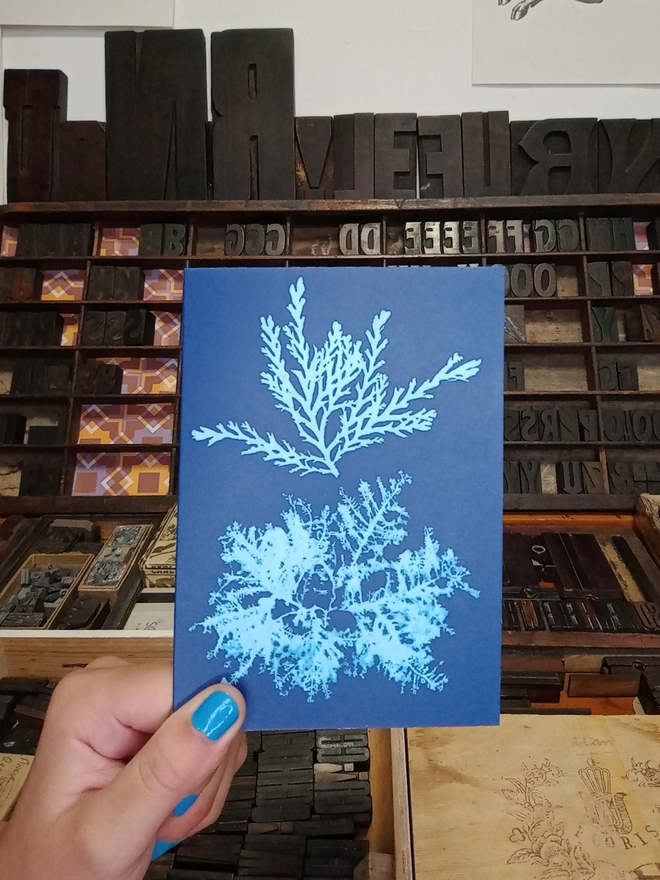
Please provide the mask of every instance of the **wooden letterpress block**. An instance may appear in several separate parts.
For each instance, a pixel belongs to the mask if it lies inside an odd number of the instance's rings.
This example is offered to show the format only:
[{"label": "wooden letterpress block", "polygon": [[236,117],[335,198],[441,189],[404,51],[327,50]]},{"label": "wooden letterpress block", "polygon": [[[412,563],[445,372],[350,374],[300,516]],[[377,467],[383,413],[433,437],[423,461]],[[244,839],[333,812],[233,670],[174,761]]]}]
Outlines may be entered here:
[{"label": "wooden letterpress block", "polygon": [[38,494],[46,496],[54,496],[59,495],[62,475],[62,471],[61,466],[54,464],[43,464],[41,467],[41,472],[39,476],[38,489]]},{"label": "wooden letterpress block", "polygon": [[150,311],[142,309],[131,309],[126,313],[126,317],[123,338],[123,345],[152,345],[154,337],[155,319],[154,313]]},{"label": "wooden letterpress block", "polygon": [[539,422],[539,439],[544,442],[556,442],[560,440],[559,413],[558,409],[541,410]]},{"label": "wooden letterpress block", "polygon": [[401,198],[415,198],[417,193],[417,118],[415,114],[376,114],[374,122],[374,159],[375,163],[374,192],[376,198],[388,199]]},{"label": "wooden letterpress block", "polygon": [[540,468],[540,462],[536,461],[520,461],[521,487],[522,494],[541,494],[542,490]]},{"label": "wooden letterpress block", "polygon": [[101,347],[104,343],[106,328],[106,320],[109,313],[93,309],[88,309],[84,315],[80,339],[81,346],[96,347]]},{"label": "wooden letterpress block", "polygon": [[511,195],[511,162],[509,120],[508,112],[499,112],[485,113],[463,113],[462,119],[464,196],[469,197]]},{"label": "wooden letterpress block", "polygon": [[573,252],[580,249],[580,237],[578,221],[571,219],[563,219],[557,221],[557,228],[558,250],[562,252]]},{"label": "wooden letterpress block", "polygon": [[300,199],[332,199],[334,195],[334,157],[332,135],[332,117],[299,117],[295,119],[296,147],[296,196]]},{"label": "wooden letterpress block", "polygon": [[653,462],[646,462],[647,491],[652,494],[657,494],[660,490],[660,462],[655,461]]},{"label": "wooden letterpress block", "polygon": [[106,315],[105,327],[103,341],[103,346],[120,346],[124,344],[124,333],[127,313],[123,311],[108,311]]},{"label": "wooden letterpress block", "polygon": [[0,347],[6,346],[6,334],[7,328],[8,312],[0,312]]},{"label": "wooden letterpress block", "polygon": [[49,395],[61,396],[65,396],[69,394],[71,382],[71,369],[69,365],[65,363],[57,363],[53,364],[49,364],[47,368],[47,391]]},{"label": "wooden letterpress block", "polygon": [[360,230],[360,249],[362,254],[367,255],[379,255],[382,253],[381,230],[381,224],[378,222],[363,224]]},{"label": "wooden letterpress block", "polygon": [[335,116],[333,123],[334,154],[335,164],[335,199],[361,199],[374,197],[374,114],[358,114]]},{"label": "wooden letterpress block", "polygon": [[422,251],[422,241],[421,222],[405,222],[404,227],[403,239],[404,253],[407,255],[419,255]]},{"label": "wooden letterpress block", "polygon": [[0,302],[6,302],[10,300],[12,291],[14,275],[14,269],[9,266],[2,266],[0,269]]},{"label": "wooden letterpress block", "polygon": [[508,253],[524,253],[524,230],[522,220],[507,220],[504,224],[504,239],[505,251]]},{"label": "wooden letterpress block", "polygon": [[211,94],[213,125],[213,175],[214,195],[215,199],[295,199],[293,31],[288,29],[256,29],[252,30],[229,30],[211,34]]},{"label": "wooden letterpress block", "polygon": [[616,310],[612,307],[600,307],[592,306],[591,310],[593,325],[593,336],[595,342],[619,342]]},{"label": "wooden letterpress block", "polygon": [[603,409],[603,424],[604,440],[611,442],[622,442],[626,437],[626,425],[625,414],[623,410],[609,409]]},{"label": "wooden letterpress block", "polygon": [[93,227],[91,223],[84,223],[71,223],[63,224],[62,239],[61,256],[86,256],[91,254],[93,242]]},{"label": "wooden letterpress block", "polygon": [[17,302],[39,300],[41,291],[42,277],[41,273],[35,268],[16,267],[14,271],[13,281],[11,291],[11,300]]},{"label": "wooden letterpress block", "polygon": [[[136,199],[204,199],[208,198],[206,134],[207,107],[205,38],[202,30],[153,30],[139,33],[132,31],[110,31],[105,33],[107,198],[113,200]],[[247,69],[234,70],[245,92]],[[226,154],[233,155],[233,144],[227,143]],[[240,130],[238,119],[230,122]],[[226,81],[230,93],[234,84]],[[230,67],[234,62],[225,56]]]},{"label": "wooden letterpress block", "polygon": [[40,237],[41,224],[24,222],[19,225],[18,230],[16,250],[15,257],[35,257],[42,256]]},{"label": "wooden letterpress block", "polygon": [[450,221],[442,223],[442,243],[443,253],[448,254],[456,255],[460,254],[460,224],[457,222]]},{"label": "wooden letterpress block", "polygon": [[104,201],[106,197],[105,138],[105,128],[103,124],[95,121],[68,121],[61,123],[59,133],[60,149],[56,185],[56,200],[64,202],[75,201]]},{"label": "wooden letterpress block", "polygon": [[599,193],[621,193],[658,192],[660,187],[660,120],[610,119],[599,121]]},{"label": "wooden letterpress block", "polygon": [[589,262],[587,265],[587,296],[598,297],[611,296],[612,292],[609,265],[607,262]]},{"label": "wooden letterpress block", "polygon": [[637,442],[646,443],[652,442],[654,437],[652,413],[648,410],[634,410],[631,415],[632,433],[634,438]]},{"label": "wooden letterpress block", "polygon": [[38,360],[32,363],[30,394],[37,396],[44,396],[48,394],[48,363]]},{"label": "wooden letterpress block", "polygon": [[660,217],[656,217],[647,225],[647,238],[650,249],[655,250],[660,249]]},{"label": "wooden letterpress block", "polygon": [[350,223],[341,225],[339,232],[339,250],[342,255],[359,255],[359,223]]},{"label": "wooden letterpress block", "polygon": [[461,249],[463,254],[479,254],[481,251],[481,242],[480,225],[479,221],[464,221],[461,225]]},{"label": "wooden letterpress block", "polygon": [[532,224],[532,228],[534,247],[535,252],[551,252],[557,250],[557,231],[554,222],[550,220],[535,220]]},{"label": "wooden letterpress block", "polygon": [[616,261],[611,263],[611,274],[612,296],[634,296],[634,285],[632,263],[628,261]]},{"label": "wooden letterpress block", "polygon": [[597,193],[597,167],[596,160],[597,137],[596,118],[577,118],[573,119],[550,119],[533,122],[511,122],[512,166],[512,195],[535,195],[585,193]]},{"label": "wooden letterpress block", "polygon": [[3,416],[2,427],[2,431],[0,437],[0,442],[5,445],[14,445],[23,444],[25,435],[26,419],[23,415],[16,413],[7,413]]},{"label": "wooden letterpress block", "polygon": [[563,442],[579,442],[581,439],[580,432],[580,428],[577,409],[573,407],[563,407],[558,410],[559,430],[559,439]]},{"label": "wooden letterpress block", "polygon": [[520,441],[521,437],[520,430],[520,410],[514,409],[504,409],[504,441]]},{"label": "wooden letterpress block", "polygon": [[505,390],[510,391],[524,391],[524,366],[522,361],[505,361]]},{"label": "wooden letterpress block", "polygon": [[55,425],[41,426],[33,425],[28,429],[27,445],[54,445],[60,442],[60,425]]},{"label": "wooden letterpress block", "polygon": [[521,412],[521,440],[527,442],[535,441],[539,440],[539,414],[534,409],[523,409]]},{"label": "wooden letterpress block", "polygon": [[20,496],[36,496],[41,494],[41,465],[33,463],[23,465],[21,473],[21,479],[19,493]]},{"label": "wooden letterpress block", "polygon": [[565,461],[557,463],[557,485],[559,494],[581,494],[584,488],[582,479],[581,462],[577,461]]},{"label": "wooden letterpress block", "polygon": [[611,218],[587,218],[586,222],[587,248],[592,251],[608,251],[614,249],[614,242]]},{"label": "wooden letterpress block", "polygon": [[511,265],[510,274],[510,291],[512,296],[524,298],[530,297],[534,291],[534,274],[532,265],[525,263]]},{"label": "wooden letterpress block", "polygon": [[521,305],[511,305],[507,304],[505,307],[505,344],[524,343],[526,339],[525,314],[525,307]]},{"label": "wooden letterpress block", "polygon": [[554,297],[557,293],[557,276],[555,266],[549,263],[542,263],[534,266],[534,290],[540,297],[547,298]]},{"label": "wooden letterpress block", "polygon": [[100,395],[107,395],[120,394],[122,389],[123,371],[119,365],[98,363],[94,375],[94,389],[93,393]]},{"label": "wooden letterpress block", "polygon": [[149,223],[140,225],[139,246],[139,256],[161,256],[163,241],[163,224],[157,223]]},{"label": "wooden letterpress block", "polygon": [[490,220],[487,223],[487,253],[506,253],[504,238],[504,221]]},{"label": "wooden letterpress block", "polygon": [[601,494],[606,491],[604,486],[602,465],[598,462],[582,462],[582,480],[585,494]]},{"label": "wooden letterpress block", "polygon": [[263,224],[253,223],[245,225],[245,238],[244,253],[249,256],[258,256],[263,254],[265,249],[265,227]]},{"label": "wooden letterpress block", "polygon": [[28,342],[28,346],[41,347],[60,346],[61,342],[63,327],[63,319],[60,313],[52,311],[43,311],[32,314],[30,324],[30,334]]},{"label": "wooden letterpress block", "polygon": [[5,114],[8,122],[7,175],[7,193],[9,202],[21,202],[50,201],[54,196],[55,190],[54,169],[58,168],[59,154],[59,126],[66,119],[67,96],[67,79],[64,73],[58,70],[27,70],[14,69],[5,71],[4,88],[4,100]]},{"label": "wooden letterpress block", "polygon": [[31,313],[16,311],[8,315],[7,319],[5,341],[5,346],[10,347],[23,347],[28,345],[30,333],[30,321]]},{"label": "wooden letterpress block", "polygon": [[634,490],[632,468],[632,463],[625,461],[608,463],[608,470],[610,489],[611,494],[633,494]]},{"label": "wooden letterpress block", "polygon": [[617,364],[618,386],[619,390],[639,390],[637,365],[635,361],[627,359],[625,360],[619,360]]},{"label": "wooden letterpress block", "polygon": [[168,257],[185,255],[187,239],[187,228],[185,224],[170,223],[163,226],[162,255]]},{"label": "wooden letterpress block", "polygon": [[418,127],[420,197],[437,199],[462,197],[464,193],[463,180],[463,157],[461,116],[420,116],[417,121]]},{"label": "wooden letterpress block", "polygon": [[21,360],[14,363],[12,373],[12,380],[10,393],[14,396],[26,396],[31,394],[33,369],[35,364],[31,361]]},{"label": "wooden letterpress block", "polygon": [[90,396],[96,394],[96,380],[99,364],[95,362],[80,363],[77,373],[76,394],[84,396]]},{"label": "wooden letterpress block", "polygon": [[632,219],[628,217],[611,217],[612,233],[612,237],[614,250],[630,250],[634,251],[636,249],[635,232]]},{"label": "wooden letterpress block", "polygon": [[117,301],[137,301],[143,299],[144,285],[144,275],[142,270],[136,266],[122,266],[116,268],[114,277],[112,298]]},{"label": "wooden letterpress block", "polygon": [[656,342],[660,341],[660,309],[658,306],[649,304],[642,304],[640,308],[644,341]]},{"label": "wooden letterpress block", "polygon": [[107,265],[92,264],[88,274],[86,296],[87,300],[94,301],[112,300],[114,297],[114,283],[116,267]]},{"label": "wooden letterpress block", "polygon": [[616,362],[601,362],[598,368],[598,372],[599,388],[604,391],[619,390],[617,366]]},{"label": "wooden letterpress block", "polygon": [[280,256],[285,252],[286,246],[286,228],[281,224],[273,223],[266,225],[265,242],[264,253],[269,256]]},{"label": "wooden letterpress block", "polygon": [[636,461],[632,463],[633,490],[635,494],[641,494],[648,491],[646,468],[645,462]]}]

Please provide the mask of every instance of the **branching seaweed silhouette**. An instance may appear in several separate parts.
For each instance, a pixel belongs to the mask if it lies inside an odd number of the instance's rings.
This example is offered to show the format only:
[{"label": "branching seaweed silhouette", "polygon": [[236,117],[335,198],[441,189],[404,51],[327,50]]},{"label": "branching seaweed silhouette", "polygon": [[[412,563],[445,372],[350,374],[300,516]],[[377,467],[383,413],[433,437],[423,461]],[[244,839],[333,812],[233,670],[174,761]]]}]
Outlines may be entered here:
[{"label": "branching seaweed silhouette", "polygon": [[402,488],[413,480],[403,473],[385,483],[378,477],[376,493],[365,480],[358,485],[358,498],[351,498],[341,489],[335,511],[326,506],[316,516],[306,501],[288,496],[289,508],[282,513],[283,527],[267,524],[260,529],[233,523],[219,539],[222,547],[221,557],[227,568],[209,599],[214,613],[192,627],[218,635],[214,648],[208,652],[208,660],[223,654],[233,682],[240,680],[257,663],[260,672],[269,672],[281,695],[300,687],[311,703],[319,693],[327,698],[340,673],[362,677],[374,667],[401,686],[416,692],[421,685],[440,692],[449,679],[433,656],[432,645],[442,634],[455,635],[446,622],[448,611],[440,601],[461,589],[477,599],[479,593],[464,581],[470,572],[460,564],[451,548],[442,553],[430,529],[425,529],[423,544],[418,550],[404,550],[395,557],[391,550],[407,537],[408,512],[397,500]]},{"label": "branching seaweed silhouette", "polygon": [[[301,276],[289,289],[291,301],[287,307],[292,319],[283,327],[278,326],[271,315],[261,318],[262,351],[269,362],[269,370],[261,373],[261,380],[277,402],[276,407],[290,416],[307,450],[298,450],[286,440],[280,441],[269,431],[264,438],[248,422],[219,424],[215,428],[201,427],[192,431],[193,438],[211,445],[224,440],[237,440],[246,444],[242,455],[259,454],[266,460],[304,476],[314,472],[339,476],[337,464],[347,453],[382,442],[387,434],[404,437],[416,431],[429,431],[437,415],[434,409],[410,409],[415,402],[432,399],[434,390],[444,381],[467,381],[479,372],[481,359],[464,363],[461,355],[454,353],[433,377],[420,383],[413,377],[405,388],[395,387],[388,398],[389,377],[379,370],[385,364],[381,356],[388,343],[382,332],[391,314],[384,310],[374,317],[370,329],[366,331],[366,347],[346,333],[339,322],[334,322],[322,347],[310,346],[305,337],[304,282]],[[290,371],[282,346],[281,333],[287,337],[286,350],[297,366]]]}]

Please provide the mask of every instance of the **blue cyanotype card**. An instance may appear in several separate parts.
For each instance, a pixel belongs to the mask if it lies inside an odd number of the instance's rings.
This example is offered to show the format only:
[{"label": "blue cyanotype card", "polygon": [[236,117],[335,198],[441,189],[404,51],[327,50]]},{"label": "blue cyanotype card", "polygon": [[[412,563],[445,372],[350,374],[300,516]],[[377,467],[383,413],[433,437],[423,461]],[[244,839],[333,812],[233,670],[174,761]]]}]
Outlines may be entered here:
[{"label": "blue cyanotype card", "polygon": [[178,705],[204,686],[224,679],[237,685],[247,698],[247,729],[395,727],[497,724],[501,638],[501,589],[504,273],[502,268],[366,267],[310,268],[210,268],[185,271],[175,638],[175,701]]}]

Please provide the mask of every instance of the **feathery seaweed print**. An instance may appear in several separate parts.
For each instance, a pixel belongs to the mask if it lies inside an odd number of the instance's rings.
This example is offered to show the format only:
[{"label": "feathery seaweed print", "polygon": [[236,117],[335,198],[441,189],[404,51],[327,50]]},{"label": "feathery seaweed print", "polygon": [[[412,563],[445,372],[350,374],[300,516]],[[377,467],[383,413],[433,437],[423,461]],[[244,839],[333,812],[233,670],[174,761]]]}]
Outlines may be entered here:
[{"label": "feathery seaweed print", "polygon": [[385,363],[381,357],[388,343],[382,332],[392,313],[384,310],[374,317],[366,335],[366,345],[345,333],[340,322],[334,322],[322,347],[310,346],[305,336],[305,286],[302,277],[289,287],[291,320],[281,328],[270,315],[261,319],[262,352],[269,363],[268,370],[261,373],[261,380],[275,400],[276,408],[289,414],[305,447],[299,450],[285,440],[278,440],[272,432],[260,433],[247,422],[230,421],[212,428],[202,426],[192,431],[193,438],[210,446],[224,440],[234,440],[245,444],[242,455],[259,454],[265,460],[303,476],[312,473],[339,476],[338,462],[346,455],[356,450],[383,442],[387,435],[406,437],[417,431],[430,431],[437,414],[436,409],[414,408],[420,401],[433,399],[433,392],[443,381],[467,382],[480,371],[481,360],[465,361],[460,354],[454,353],[433,377],[420,382],[412,377],[406,387],[394,387],[388,395],[389,378],[381,369]]},{"label": "feathery seaweed print", "polygon": [[295,688],[303,689],[310,703],[319,695],[328,698],[340,674],[363,677],[373,667],[402,687],[416,692],[421,686],[440,692],[449,679],[432,653],[436,640],[455,633],[447,624],[448,609],[442,604],[459,589],[476,598],[480,594],[464,580],[469,574],[450,548],[442,552],[430,529],[424,529],[422,546],[415,550],[393,551],[407,537],[408,513],[397,498],[412,479],[402,473],[386,482],[378,478],[376,488],[361,480],[355,499],[341,490],[335,510],[326,505],[317,515],[304,499],[290,497],[282,516],[283,526],[245,527],[234,521],[219,539],[225,569],[209,599],[213,613],[191,628],[216,635],[216,644],[208,653],[208,659],[223,656],[232,683],[241,680],[252,668],[270,673],[277,691],[283,695]]}]

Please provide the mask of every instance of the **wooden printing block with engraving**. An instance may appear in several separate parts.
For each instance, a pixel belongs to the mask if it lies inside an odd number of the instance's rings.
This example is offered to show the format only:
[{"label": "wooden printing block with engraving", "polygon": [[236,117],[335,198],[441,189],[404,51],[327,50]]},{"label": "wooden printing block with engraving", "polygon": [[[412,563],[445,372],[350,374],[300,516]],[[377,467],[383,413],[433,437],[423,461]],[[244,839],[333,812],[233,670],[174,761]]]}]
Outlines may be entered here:
[{"label": "wooden printing block with engraving", "polygon": [[595,118],[577,118],[573,119],[550,119],[533,122],[511,122],[511,148],[512,164],[511,185],[512,195],[544,195],[597,192],[597,168],[596,161],[597,131]]},{"label": "wooden printing block with engraving", "polygon": [[166,515],[156,535],[140,560],[140,569],[146,589],[173,589],[175,576],[176,529],[177,519],[177,509],[175,504]]},{"label": "wooden printing block with engraving", "polygon": [[305,821],[295,822],[293,828],[293,834],[312,839],[315,838],[340,838],[353,836],[355,828],[353,819],[350,817],[322,817],[315,816],[310,819]]},{"label": "wooden printing block with engraving", "polygon": [[92,597],[78,596],[58,618],[56,628],[64,630],[76,630],[96,628],[100,627],[110,611],[110,602],[102,601]]},{"label": "wooden printing block with engraving", "polygon": [[276,822],[293,822],[305,820],[309,818],[311,813],[310,806],[307,798],[289,798],[269,802],[268,805],[254,807],[251,814],[253,822],[261,823]]},{"label": "wooden printing block with engraving", "polygon": [[83,582],[79,587],[79,593],[93,592],[106,593],[114,593],[118,590],[134,563],[136,556],[147,537],[151,527],[147,524],[127,524],[117,526],[88,571]]}]

